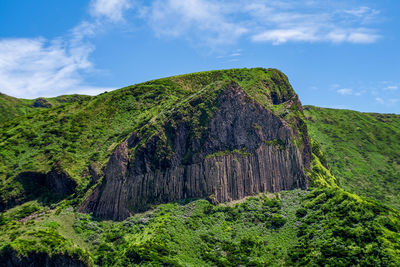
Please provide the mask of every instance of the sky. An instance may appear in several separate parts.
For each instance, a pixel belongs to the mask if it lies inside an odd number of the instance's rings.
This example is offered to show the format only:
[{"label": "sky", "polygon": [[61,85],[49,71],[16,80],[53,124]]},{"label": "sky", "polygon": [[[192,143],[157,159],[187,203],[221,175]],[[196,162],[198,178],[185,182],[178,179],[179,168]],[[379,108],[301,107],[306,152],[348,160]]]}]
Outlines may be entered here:
[{"label": "sky", "polygon": [[400,18],[400,0],[366,0],[126,0],[73,0],[65,1],[43,0],[0,0],[0,92],[22,98],[50,97],[59,95],[76,93],[93,95],[150,80],[180,74],[210,70],[251,67],[277,68],[286,74],[303,104],[325,107],[351,109],[360,111],[400,114]]}]

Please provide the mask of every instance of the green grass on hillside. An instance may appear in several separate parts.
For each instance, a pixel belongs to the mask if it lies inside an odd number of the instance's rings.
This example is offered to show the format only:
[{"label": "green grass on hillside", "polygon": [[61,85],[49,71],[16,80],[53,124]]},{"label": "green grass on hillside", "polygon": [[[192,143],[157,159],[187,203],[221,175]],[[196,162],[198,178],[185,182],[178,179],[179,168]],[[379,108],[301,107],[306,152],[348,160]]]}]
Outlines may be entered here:
[{"label": "green grass on hillside", "polygon": [[365,113],[353,111],[322,108],[307,106],[304,111],[310,136],[318,141],[334,176],[338,179],[340,186],[349,191],[360,195],[372,198],[396,208],[400,210],[400,115]]},{"label": "green grass on hillside", "polygon": [[45,108],[56,107],[67,103],[76,102],[82,101],[90,98],[90,96],[80,95],[64,95],[56,97],[50,98],[24,99],[16,98],[0,93],[0,124],[8,120],[12,119],[16,117],[25,115]]}]

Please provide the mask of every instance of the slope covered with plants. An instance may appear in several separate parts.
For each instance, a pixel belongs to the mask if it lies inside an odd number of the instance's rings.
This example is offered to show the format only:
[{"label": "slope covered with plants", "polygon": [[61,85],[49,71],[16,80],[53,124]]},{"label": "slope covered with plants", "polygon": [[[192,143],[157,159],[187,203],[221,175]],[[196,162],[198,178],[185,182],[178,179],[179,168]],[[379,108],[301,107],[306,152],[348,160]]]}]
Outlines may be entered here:
[{"label": "slope covered with plants", "polygon": [[382,203],[390,205],[400,210],[400,115],[389,114],[364,113],[348,110],[341,110],[306,106],[304,110],[308,128],[309,135],[319,143],[333,174],[338,180],[341,187],[351,192],[377,200]]},{"label": "slope covered with plants", "polygon": [[295,190],[282,192],[278,194],[259,195],[234,203],[214,205],[205,200],[190,200],[160,205],[145,213],[135,215],[121,222],[99,221],[87,215],[73,212],[72,208],[60,206],[54,210],[44,207],[39,207],[35,202],[8,211],[1,216],[0,259],[4,263],[13,259],[13,253],[19,255],[19,260],[39,258],[40,253],[46,253],[52,259],[66,255],[86,265],[111,266],[152,266],[157,265],[180,266],[294,266],[347,266],[351,265],[372,266],[398,266],[400,262],[400,215],[397,211],[338,189],[325,188],[312,191]]},{"label": "slope covered with plants", "polygon": [[8,120],[12,119],[16,117],[21,116],[44,109],[64,105],[68,103],[77,102],[90,98],[90,96],[80,95],[65,95],[52,98],[47,98],[27,99],[15,98],[2,93],[0,93],[0,124]]},{"label": "slope covered with plants", "polygon": [[[71,96],[40,100],[41,107],[33,107],[34,100],[24,100],[7,97],[0,101],[0,106],[9,111],[0,123],[0,266],[293,266],[400,266],[400,216],[396,194],[399,165],[399,116],[372,114],[307,107],[304,114],[300,103],[286,76],[277,70],[257,68],[204,72],[165,78],[131,86],[93,97]],[[111,178],[119,175],[118,168],[136,156],[146,158],[149,166],[161,166],[175,160],[171,153],[171,145],[180,142],[175,138],[184,125],[195,138],[207,137],[214,144],[218,137],[203,134],[223,102],[216,101],[225,88],[241,88],[235,92],[242,96],[241,106],[249,105],[253,113],[261,114],[264,119],[271,117],[280,133],[286,131],[291,133],[285,143],[282,139],[262,140],[263,145],[275,153],[295,159],[301,151],[310,156],[296,173],[307,174],[309,189],[298,189],[273,193],[264,192],[231,202],[216,204],[215,196],[183,199],[164,204],[151,204],[146,212],[133,214],[122,221],[107,221],[95,216],[78,212],[89,195],[99,195],[95,188],[105,189],[107,171]],[[239,171],[250,152],[244,148],[238,149],[225,148],[205,156],[206,160],[215,160],[217,170],[229,158]],[[264,122],[253,124],[241,135],[252,138],[267,128]],[[222,111],[232,117],[218,122],[223,126],[233,124],[240,114]],[[69,192],[57,195],[51,190],[53,186]],[[148,157],[152,147],[147,144],[158,146],[154,157]],[[193,152],[182,158],[183,165],[188,163]],[[117,153],[125,143],[126,154]],[[387,206],[364,196],[377,199],[391,206]],[[111,195],[117,199],[126,188],[122,187],[120,194]],[[308,142],[308,132],[312,139]],[[303,151],[308,146],[311,151]]]}]

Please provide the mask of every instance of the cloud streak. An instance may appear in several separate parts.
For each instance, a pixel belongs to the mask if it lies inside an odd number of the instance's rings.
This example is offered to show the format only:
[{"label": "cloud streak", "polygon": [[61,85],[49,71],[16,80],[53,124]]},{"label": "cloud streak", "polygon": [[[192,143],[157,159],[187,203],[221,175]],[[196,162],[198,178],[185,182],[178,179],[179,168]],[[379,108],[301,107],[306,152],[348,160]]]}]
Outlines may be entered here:
[{"label": "cloud streak", "polygon": [[226,16],[229,14],[229,3],[224,4],[217,1],[195,0],[167,0],[165,1],[157,0],[143,9],[142,18],[146,20],[155,33],[159,36],[192,38],[204,42],[210,46],[235,42],[238,38],[246,33],[248,29],[239,23],[228,20]]},{"label": "cloud streak", "polygon": [[123,15],[124,13],[127,9],[131,8],[131,4],[130,0],[93,0],[90,5],[90,14],[95,17],[100,19],[105,18],[113,22],[120,22],[124,20]]},{"label": "cloud streak", "polygon": [[238,39],[244,36],[254,42],[264,42],[278,45],[290,42],[304,42],[313,43],[318,42],[363,44],[374,43],[381,37],[374,28],[370,27],[379,15],[379,11],[373,9],[366,6],[343,8],[344,1],[339,2],[343,5],[328,4],[324,1],[295,1],[291,0],[281,1],[254,0],[244,1],[221,0],[217,1],[201,0],[169,0],[163,1],[157,0],[148,5],[142,5],[142,18],[146,20],[157,36],[167,36],[172,38],[183,37],[196,40],[200,39],[208,45],[233,43]]}]

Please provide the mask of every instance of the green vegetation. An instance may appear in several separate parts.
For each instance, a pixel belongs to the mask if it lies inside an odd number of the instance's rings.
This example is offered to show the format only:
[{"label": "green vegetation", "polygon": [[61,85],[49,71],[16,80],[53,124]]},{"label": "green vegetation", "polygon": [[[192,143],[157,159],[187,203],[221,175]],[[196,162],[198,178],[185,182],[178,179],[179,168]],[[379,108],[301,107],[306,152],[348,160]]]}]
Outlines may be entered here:
[{"label": "green vegetation", "polygon": [[220,156],[231,155],[239,155],[245,157],[251,155],[251,153],[247,152],[245,148],[241,148],[243,149],[228,150],[224,151],[220,151],[207,155],[206,158],[211,158]]},{"label": "green vegetation", "polygon": [[296,214],[305,215],[297,229],[298,243],[292,247],[289,253],[291,261],[296,265],[317,266],[398,266],[400,262],[400,214],[396,211],[386,207],[374,201],[369,201],[339,189],[317,189],[307,195],[302,203],[304,210],[299,208]]},{"label": "green vegetation", "polygon": [[74,255],[85,262],[101,266],[155,265],[190,266],[290,266],[294,265],[331,266],[346,266],[359,264],[363,266],[398,266],[400,262],[400,214],[394,210],[336,188],[327,188],[310,191],[296,190],[267,195],[262,194],[231,203],[214,206],[205,200],[191,200],[159,205],[146,213],[134,215],[122,222],[99,221],[92,219],[90,215],[75,213],[71,208],[61,207],[54,210],[42,208],[29,215],[27,219],[20,219],[20,212],[13,210],[3,213],[6,223],[0,226],[0,261],[3,254],[12,250],[23,256],[33,251],[41,251],[52,254]]},{"label": "green vegetation", "polygon": [[355,111],[330,109],[307,106],[304,111],[310,136],[317,141],[326,158],[326,163],[331,169],[332,174],[337,178],[341,187],[353,193],[372,198],[396,208],[400,210],[400,116],[388,114],[361,113]]},{"label": "green vegetation", "polygon": [[75,102],[79,102],[90,98],[90,96],[78,95],[65,95],[52,98],[39,98],[31,100],[25,99],[20,99],[16,98],[0,93],[0,124],[6,121],[14,118],[20,116],[35,112],[44,108],[48,108],[55,107],[68,103]]},{"label": "green vegetation", "polygon": [[279,139],[276,139],[272,140],[264,141],[266,145],[270,146],[274,146],[276,148],[280,150],[284,150],[286,147],[286,145],[283,140]]}]

